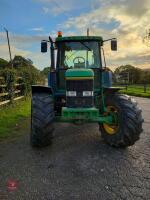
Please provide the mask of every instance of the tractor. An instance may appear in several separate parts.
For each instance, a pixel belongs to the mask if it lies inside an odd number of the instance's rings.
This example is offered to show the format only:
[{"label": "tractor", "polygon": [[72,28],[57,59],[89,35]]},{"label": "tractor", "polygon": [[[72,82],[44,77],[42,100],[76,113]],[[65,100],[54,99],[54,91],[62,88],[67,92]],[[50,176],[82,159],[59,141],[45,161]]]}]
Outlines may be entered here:
[{"label": "tractor", "polygon": [[98,123],[99,130],[104,141],[108,144],[115,147],[125,147],[133,145],[139,138],[142,131],[142,125],[143,121],[141,109],[137,106],[137,102],[132,98],[126,95],[120,94],[120,87],[112,87],[112,71],[108,68],[106,66],[104,51],[103,46],[105,42],[110,41],[112,51],[117,51],[117,39],[113,38],[106,40],[99,36],[62,36],[62,32],[59,31],[55,41],[50,37],[46,40],[41,40],[41,52],[46,53],[49,47],[50,51],[51,64],[48,76],[48,86],[33,85],[32,88],[31,123],[31,129],[30,142],[33,147],[43,147],[50,144],[54,136],[54,129],[56,122],[74,123],[78,125],[85,123]]}]

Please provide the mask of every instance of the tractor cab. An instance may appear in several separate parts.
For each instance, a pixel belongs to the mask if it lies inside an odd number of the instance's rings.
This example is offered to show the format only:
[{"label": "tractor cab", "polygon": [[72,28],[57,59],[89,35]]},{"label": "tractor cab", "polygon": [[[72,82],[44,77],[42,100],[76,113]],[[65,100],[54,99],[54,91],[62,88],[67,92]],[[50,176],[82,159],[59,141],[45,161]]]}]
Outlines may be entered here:
[{"label": "tractor cab", "polygon": [[[99,36],[77,36],[63,37],[60,31],[54,43],[50,37],[49,37],[51,53],[51,63],[50,72],[48,78],[48,86],[52,88],[54,92],[55,100],[55,107],[57,115],[62,115],[62,107],[75,108],[91,108],[95,107],[96,96],[100,94],[102,86],[104,83],[106,87],[111,87],[111,72],[104,69],[102,62],[102,54],[103,38]],[[47,52],[47,41],[42,41],[41,46],[41,52]],[[116,50],[116,40],[111,40],[111,44],[112,50]]]},{"label": "tractor cab", "polygon": [[[95,75],[94,71],[99,71],[101,67],[100,50],[100,43],[102,42],[102,38],[100,37],[74,36],[76,37],[60,37],[56,38],[56,46],[58,51],[57,56],[56,71],[58,79],[57,86],[58,91],[65,91],[66,107],[69,108],[90,108],[94,106],[94,79]],[[100,84],[100,76],[99,81],[97,80]]]},{"label": "tractor cab", "polygon": [[102,67],[100,49],[101,44],[102,46],[102,39],[101,37],[81,36],[77,36],[73,37],[60,37],[56,38],[56,45],[58,52],[57,51],[57,56],[56,71],[58,71],[58,79],[59,81],[57,85],[59,90],[63,90],[66,89],[65,76],[66,71],[69,70],[79,71],[87,71],[91,69],[95,72],[95,76],[94,80],[95,84],[95,88],[100,86],[100,81],[97,79],[99,79],[97,75],[99,74],[100,70]]},{"label": "tractor cab", "polygon": [[101,66],[100,51],[100,43],[102,42],[102,38],[86,37],[74,37],[68,38],[70,37],[65,37],[61,39],[59,38],[56,39],[56,43],[58,50],[57,65],[60,66],[58,67],[63,69],[82,68],[98,68]]}]

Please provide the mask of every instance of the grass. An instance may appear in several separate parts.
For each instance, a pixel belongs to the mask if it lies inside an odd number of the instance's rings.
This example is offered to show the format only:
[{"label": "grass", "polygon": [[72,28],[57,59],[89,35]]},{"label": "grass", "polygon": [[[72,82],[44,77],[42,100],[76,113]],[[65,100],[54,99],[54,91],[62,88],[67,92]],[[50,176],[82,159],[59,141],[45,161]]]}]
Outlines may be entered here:
[{"label": "grass", "polygon": [[12,105],[8,105],[3,107],[0,107],[0,140],[4,139],[5,138],[11,137],[13,136],[14,138],[14,134],[18,132],[16,130],[20,127],[24,120],[28,118],[30,115],[30,108],[31,106],[30,99],[28,98],[25,100],[20,101],[22,100],[16,102]]},{"label": "grass", "polygon": [[150,98],[150,86],[147,87],[147,91],[145,93],[144,90],[144,86],[136,85],[132,85],[127,87],[129,88],[126,90],[127,89],[123,89],[119,92],[126,94],[134,96],[143,97]]}]

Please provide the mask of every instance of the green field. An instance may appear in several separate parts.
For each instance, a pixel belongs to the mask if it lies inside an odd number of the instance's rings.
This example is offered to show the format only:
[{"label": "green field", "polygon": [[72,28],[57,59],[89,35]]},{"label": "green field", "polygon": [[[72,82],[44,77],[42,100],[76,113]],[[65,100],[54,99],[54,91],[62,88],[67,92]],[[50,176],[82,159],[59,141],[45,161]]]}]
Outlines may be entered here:
[{"label": "green field", "polygon": [[17,133],[19,136],[19,131],[16,130],[20,128],[21,125],[26,123],[25,120],[29,118],[30,114],[30,109],[31,105],[29,97],[28,99],[16,102],[12,105],[8,105],[4,107],[0,107],[0,140],[2,140],[2,139],[16,136]]},{"label": "green field", "polygon": [[126,94],[130,95],[135,96],[143,97],[150,98],[150,85],[147,86],[146,92],[144,92],[144,86],[140,85],[131,85],[127,87],[127,91],[124,86],[123,88],[121,85],[122,89],[120,92]]}]

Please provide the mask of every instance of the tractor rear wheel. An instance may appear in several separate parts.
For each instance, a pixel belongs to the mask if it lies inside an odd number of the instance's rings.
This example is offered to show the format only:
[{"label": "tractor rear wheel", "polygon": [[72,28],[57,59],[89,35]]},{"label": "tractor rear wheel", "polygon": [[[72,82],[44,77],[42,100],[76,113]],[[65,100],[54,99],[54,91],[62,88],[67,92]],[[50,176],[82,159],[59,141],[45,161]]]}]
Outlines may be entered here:
[{"label": "tractor rear wheel", "polygon": [[104,140],[105,141],[112,146],[119,147],[125,147],[133,145],[139,138],[140,135],[142,131],[142,124],[144,120],[143,119],[141,113],[141,109],[137,106],[137,102],[129,96],[116,93],[106,97],[106,115],[113,114],[115,117],[114,123],[110,125],[105,123],[101,124],[100,124],[99,128],[100,126],[101,135]]},{"label": "tractor rear wheel", "polygon": [[31,116],[31,133],[30,137],[31,145],[35,147],[43,147],[49,145],[51,142],[52,136],[54,129],[53,123],[54,117],[54,108],[53,99],[51,95],[46,93],[36,93],[32,95],[32,99]]}]

